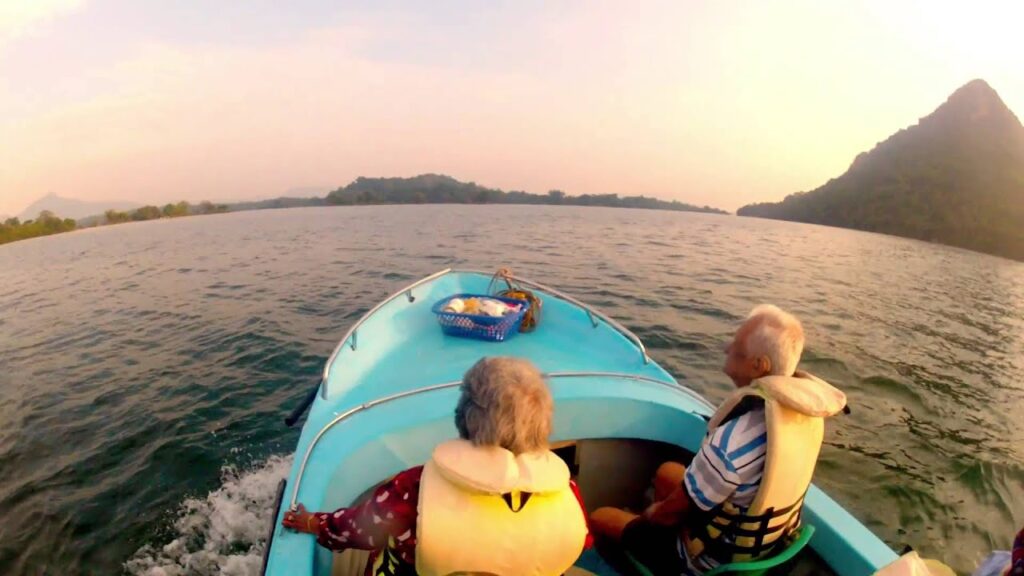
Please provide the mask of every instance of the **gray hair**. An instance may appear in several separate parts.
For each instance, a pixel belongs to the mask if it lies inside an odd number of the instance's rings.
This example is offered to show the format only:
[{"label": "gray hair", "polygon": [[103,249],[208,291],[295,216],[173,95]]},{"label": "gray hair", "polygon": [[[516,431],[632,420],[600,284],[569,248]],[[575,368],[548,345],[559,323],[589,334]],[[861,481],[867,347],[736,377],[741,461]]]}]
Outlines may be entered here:
[{"label": "gray hair", "polygon": [[538,369],[529,361],[508,357],[482,358],[464,374],[460,396],[455,412],[455,423],[460,436],[478,446],[499,446],[517,454],[547,449],[552,426],[553,400],[547,385]]},{"label": "gray hair", "polygon": [[799,363],[804,346],[804,333],[800,321],[794,316],[773,305],[763,304],[754,308],[747,317],[751,320],[757,319],[757,323],[747,337],[746,346],[747,355],[751,357],[767,356],[770,362],[770,375],[793,376]]}]

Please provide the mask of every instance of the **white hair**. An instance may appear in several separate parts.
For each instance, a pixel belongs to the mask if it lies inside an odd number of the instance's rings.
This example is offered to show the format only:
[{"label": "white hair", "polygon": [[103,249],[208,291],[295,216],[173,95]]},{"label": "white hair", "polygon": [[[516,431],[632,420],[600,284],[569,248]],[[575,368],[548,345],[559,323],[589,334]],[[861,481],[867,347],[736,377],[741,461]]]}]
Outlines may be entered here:
[{"label": "white hair", "polygon": [[553,400],[547,384],[538,369],[528,360],[508,357],[482,358],[464,374],[460,396],[455,413],[455,423],[461,437],[479,446],[499,446],[517,454],[547,449],[552,426]]},{"label": "white hair", "polygon": [[748,321],[758,319],[756,324],[749,334],[745,343],[748,357],[766,356],[770,362],[770,374],[790,376],[796,371],[804,346],[804,333],[800,321],[794,316],[773,305],[763,304],[754,308],[748,316]]}]

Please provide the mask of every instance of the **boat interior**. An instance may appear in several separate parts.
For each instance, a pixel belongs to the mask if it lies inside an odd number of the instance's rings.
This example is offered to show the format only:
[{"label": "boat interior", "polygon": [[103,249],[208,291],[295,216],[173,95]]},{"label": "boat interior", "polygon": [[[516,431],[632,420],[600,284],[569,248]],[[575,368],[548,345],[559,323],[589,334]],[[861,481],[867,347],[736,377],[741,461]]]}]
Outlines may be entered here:
[{"label": "boat interior", "polygon": [[[585,439],[557,443],[551,447],[568,465],[589,512],[601,506],[613,506],[639,512],[649,504],[653,495],[651,480],[661,463],[671,461],[689,464],[693,454],[679,447],[665,442],[636,439]],[[566,576],[611,576],[636,574],[634,570],[615,546],[607,542],[598,542],[595,548],[583,554]],[[369,552],[358,550],[349,550],[339,554],[333,554],[330,560],[332,576],[363,576]],[[808,547],[800,555],[794,565],[780,567],[774,574],[834,576],[834,572]],[[351,504],[357,504],[372,494],[379,483],[368,488]]]},{"label": "boat interior", "polygon": [[[356,550],[334,555],[305,536],[280,528],[281,514],[303,502],[308,508],[328,511],[356,504],[394,474],[425,462],[439,443],[457,435],[452,416],[463,373],[482,356],[496,354],[529,358],[546,376],[557,407],[553,419],[553,448],[568,464],[589,512],[606,505],[641,512],[653,496],[651,481],[658,467],[667,460],[688,464],[702,440],[714,407],[689,387],[681,385],[649,356],[638,338],[615,321],[564,294],[535,283],[529,285],[544,294],[543,321],[532,333],[516,335],[500,344],[475,342],[442,334],[429,308],[441,298],[460,293],[490,293],[491,275],[486,273],[441,271],[406,288],[379,304],[351,328],[329,359],[303,429],[275,522],[270,529],[266,575],[281,576],[294,574],[362,576],[368,553]],[[812,485],[805,501],[805,519],[818,530],[810,545],[800,553],[795,564],[775,571],[780,574],[853,575],[868,573],[891,560],[893,552],[825,494]],[[635,570],[611,543],[601,542],[580,557],[571,573],[604,576],[635,574]],[[818,554],[826,555],[837,566],[831,571]]]}]

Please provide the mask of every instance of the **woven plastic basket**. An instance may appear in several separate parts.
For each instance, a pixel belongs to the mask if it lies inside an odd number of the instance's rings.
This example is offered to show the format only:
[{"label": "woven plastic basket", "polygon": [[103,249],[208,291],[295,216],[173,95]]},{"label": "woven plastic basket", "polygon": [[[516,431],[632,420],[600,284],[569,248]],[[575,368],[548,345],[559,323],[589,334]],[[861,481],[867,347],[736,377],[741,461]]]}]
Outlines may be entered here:
[{"label": "woven plastic basket", "polygon": [[[523,300],[475,294],[456,294],[442,299],[435,303],[432,309],[444,333],[451,336],[489,341],[503,341],[511,335],[516,333],[529,306],[529,302]],[[464,299],[471,298],[483,298],[497,300],[513,305],[520,305],[519,311],[499,317],[472,314],[456,313],[442,310],[454,298]]]}]

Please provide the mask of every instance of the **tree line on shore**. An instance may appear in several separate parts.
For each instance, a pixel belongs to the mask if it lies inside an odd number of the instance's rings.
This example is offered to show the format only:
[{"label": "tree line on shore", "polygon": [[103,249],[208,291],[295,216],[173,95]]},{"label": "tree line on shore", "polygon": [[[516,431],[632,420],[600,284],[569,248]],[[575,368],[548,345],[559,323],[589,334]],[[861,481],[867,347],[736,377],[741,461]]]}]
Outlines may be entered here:
[{"label": "tree line on shore", "polygon": [[0,224],[0,244],[40,236],[97,226],[236,211],[330,205],[409,204],[445,203],[464,204],[518,204],[590,206],[649,209],[727,214],[723,211],[709,206],[697,206],[677,201],[667,201],[644,196],[620,196],[616,194],[583,195],[573,196],[558,190],[551,190],[545,194],[535,194],[517,190],[507,191],[481,186],[473,182],[461,182],[449,176],[436,174],[424,174],[408,178],[370,178],[362,177],[321,197],[299,198],[284,197],[267,200],[229,204],[217,204],[206,201],[196,204],[185,202],[170,203],[163,206],[149,205],[126,211],[111,209],[102,214],[79,219],[61,218],[49,211],[43,211],[38,218],[24,222],[11,218]]},{"label": "tree line on shore", "polygon": [[372,178],[360,177],[346,186],[330,192],[325,201],[329,205],[402,204],[423,204],[444,203],[467,204],[520,204],[594,206],[624,208],[635,208],[727,214],[727,212],[708,206],[698,206],[676,201],[667,201],[645,196],[627,196],[621,197],[617,194],[586,194],[575,196],[567,194],[560,190],[551,190],[544,195],[515,190],[509,191],[481,186],[473,182],[461,182],[449,176],[437,174],[424,174],[409,178]]},{"label": "tree line on shore", "polygon": [[162,208],[152,205],[143,206],[131,211],[107,210],[103,215],[102,221],[96,223],[97,225],[112,224],[135,221],[144,221],[165,218],[173,218],[194,215],[202,215],[228,212],[229,207],[224,204],[216,204],[206,201],[193,205],[185,201],[172,204],[166,204]]},{"label": "tree line on shore", "polygon": [[205,201],[195,205],[183,201],[159,207],[151,204],[129,211],[107,210],[103,215],[82,219],[78,221],[70,218],[62,218],[47,210],[42,211],[37,218],[23,221],[16,217],[7,219],[0,223],[0,244],[96,226],[188,216],[222,213],[228,211],[228,206]]},{"label": "tree line on shore", "polygon": [[22,222],[19,218],[13,217],[0,222],[0,244],[41,236],[70,231],[77,227],[76,221],[70,218],[60,218],[48,211],[42,211],[36,219]]}]

